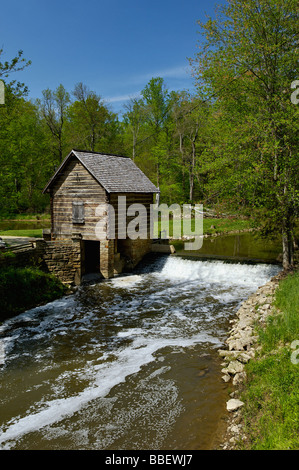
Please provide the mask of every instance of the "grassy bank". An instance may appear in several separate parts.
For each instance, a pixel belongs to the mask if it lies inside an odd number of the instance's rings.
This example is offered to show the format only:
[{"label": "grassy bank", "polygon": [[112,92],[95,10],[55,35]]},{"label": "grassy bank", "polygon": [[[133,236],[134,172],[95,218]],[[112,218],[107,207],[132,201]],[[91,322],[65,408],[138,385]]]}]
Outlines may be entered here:
[{"label": "grassy bank", "polygon": [[24,237],[37,238],[41,238],[43,234],[43,229],[22,229],[18,230],[6,230],[0,231],[0,236],[9,236]]},{"label": "grassy bank", "polygon": [[43,272],[36,268],[32,267],[18,268],[8,267],[0,270],[0,322],[21,312],[47,302],[57,299],[66,293],[67,288],[54,276]]},{"label": "grassy bank", "polygon": [[245,425],[245,430],[249,440],[247,447],[253,450],[289,450],[299,449],[299,272],[297,271],[280,282],[275,301],[276,313],[269,318],[266,328],[259,331],[259,343],[260,348],[254,360],[250,361],[246,368],[247,376],[246,386],[241,398],[245,403],[243,414]]},{"label": "grassy bank", "polygon": [[[251,227],[251,221],[246,219],[228,218],[203,218],[203,234],[211,235],[217,233],[224,233],[241,230],[248,229]],[[180,238],[175,235],[177,234],[180,235],[184,233],[183,226],[183,220],[169,219],[169,231],[168,235],[175,238]],[[191,229],[194,233],[196,220],[191,218]],[[163,222],[159,221],[158,226],[159,231],[164,229]],[[166,229],[168,226],[166,220]]]}]

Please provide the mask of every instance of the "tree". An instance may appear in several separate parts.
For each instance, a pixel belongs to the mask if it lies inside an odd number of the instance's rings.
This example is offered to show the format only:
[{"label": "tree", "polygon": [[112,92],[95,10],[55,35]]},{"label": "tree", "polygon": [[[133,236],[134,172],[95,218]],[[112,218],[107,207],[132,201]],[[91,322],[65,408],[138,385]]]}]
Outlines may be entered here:
[{"label": "tree", "polygon": [[0,108],[0,177],[1,181],[0,192],[1,205],[0,209],[1,215],[30,211],[37,212],[43,211],[48,203],[48,198],[42,194],[42,190],[53,172],[53,167],[49,153],[47,137],[37,109],[32,102],[19,95],[19,91],[7,84],[5,106]]},{"label": "tree", "polygon": [[183,166],[187,169],[189,177],[189,200],[192,202],[194,198],[194,188],[195,184],[196,168],[199,164],[198,159],[199,155],[202,153],[206,139],[206,129],[208,113],[208,106],[206,102],[205,104],[199,96],[192,96],[186,92],[177,93],[175,99],[175,104],[173,108],[173,115],[175,122],[175,135],[177,135],[179,139],[179,149]]},{"label": "tree", "polygon": [[69,121],[69,130],[68,128],[69,139],[72,143],[71,147],[75,146],[92,151],[107,151],[108,153],[117,150],[118,145],[115,145],[119,131],[117,123],[116,115],[110,112],[108,108],[104,103],[99,95],[89,89],[87,86],[80,82],[76,85],[73,93],[76,99],[70,106],[68,111]]},{"label": "tree", "polygon": [[[19,50],[16,56],[10,61],[0,62],[0,78],[5,84],[5,79],[9,77],[11,73],[17,72],[22,70],[30,65],[32,61],[26,61],[26,59],[22,57],[23,55],[23,51]],[[24,96],[28,91],[27,85],[26,87],[24,83],[13,81],[6,83],[6,87],[10,87],[10,90],[14,89],[14,94],[20,96]],[[0,48],[0,58],[4,52],[3,48]]]},{"label": "tree", "polygon": [[145,122],[146,118],[146,109],[143,100],[135,98],[131,98],[128,103],[124,105],[126,112],[123,117],[124,117],[124,121],[126,125],[130,130],[132,134],[132,158],[135,162],[136,154],[136,150],[137,140],[142,126]]},{"label": "tree", "polygon": [[199,86],[204,86],[217,102],[220,119],[225,125],[226,132],[223,136],[222,143],[218,142],[216,158],[211,158],[209,168],[219,192],[225,197],[240,202],[245,199],[247,204],[251,204],[259,221],[263,220],[263,229],[267,234],[279,231],[282,239],[283,253],[283,266],[288,267],[292,262],[292,241],[295,219],[298,214],[298,145],[296,135],[298,131],[298,108],[290,102],[290,84],[298,75],[298,19],[299,8],[296,0],[230,0],[227,4],[220,6],[215,19],[209,18],[205,23],[199,22],[204,39],[204,46],[194,62]]},{"label": "tree", "polygon": [[[11,73],[21,71],[25,68],[31,64],[31,61],[26,61],[26,59],[22,57],[23,55],[23,51],[19,50],[16,56],[10,61],[0,62],[0,78],[7,78]],[[3,48],[0,48],[0,58],[4,51]]]},{"label": "tree", "polygon": [[164,84],[163,78],[159,77],[155,78],[152,78],[141,93],[144,99],[147,109],[146,116],[146,120],[149,126],[150,134],[154,141],[153,156],[156,162],[156,171],[157,185],[159,188],[160,182],[160,168],[161,160],[165,152],[165,143],[162,136],[163,131],[167,131],[167,127],[166,125],[171,107],[171,103],[169,94]]},{"label": "tree", "polygon": [[70,96],[61,83],[54,92],[49,89],[43,90],[43,100],[37,100],[37,102],[40,107],[42,115],[54,139],[54,153],[56,153],[59,163],[61,163],[64,155],[64,130],[68,106],[70,102]]}]

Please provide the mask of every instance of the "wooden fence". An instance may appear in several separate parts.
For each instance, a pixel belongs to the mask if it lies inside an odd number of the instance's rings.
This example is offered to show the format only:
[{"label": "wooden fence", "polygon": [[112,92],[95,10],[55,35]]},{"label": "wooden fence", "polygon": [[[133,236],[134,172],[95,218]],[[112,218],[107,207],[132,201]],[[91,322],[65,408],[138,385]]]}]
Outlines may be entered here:
[{"label": "wooden fence", "polygon": [[9,246],[1,249],[2,254],[3,253],[10,252],[16,253],[18,252],[31,250],[35,248],[34,244],[31,242],[24,242],[26,243],[22,243],[14,245]]}]

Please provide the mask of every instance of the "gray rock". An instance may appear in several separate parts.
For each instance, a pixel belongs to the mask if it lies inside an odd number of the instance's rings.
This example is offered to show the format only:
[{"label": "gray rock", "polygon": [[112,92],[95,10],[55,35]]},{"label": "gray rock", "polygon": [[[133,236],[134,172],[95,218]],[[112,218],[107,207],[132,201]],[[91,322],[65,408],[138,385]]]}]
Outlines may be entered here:
[{"label": "gray rock", "polygon": [[245,371],[238,373],[234,376],[233,381],[232,380],[233,385],[238,385],[245,382],[247,376]]},{"label": "gray rock", "polygon": [[237,411],[239,409],[243,406],[244,406],[244,402],[238,399],[231,399],[227,402],[226,406],[228,411],[231,412]]},{"label": "gray rock", "polygon": [[238,361],[232,361],[228,366],[226,369],[226,371],[230,374],[234,375],[234,374],[242,372],[244,369],[244,365]]},{"label": "gray rock", "polygon": [[225,373],[222,377],[222,380],[227,383],[228,382],[230,381],[231,377],[230,375]]}]

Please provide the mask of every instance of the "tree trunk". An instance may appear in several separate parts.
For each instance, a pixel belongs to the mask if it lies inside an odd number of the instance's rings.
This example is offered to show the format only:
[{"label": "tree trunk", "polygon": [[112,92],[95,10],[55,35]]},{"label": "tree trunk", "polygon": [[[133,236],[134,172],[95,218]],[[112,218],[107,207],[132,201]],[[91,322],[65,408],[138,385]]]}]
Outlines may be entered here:
[{"label": "tree trunk", "polygon": [[192,158],[190,166],[190,170],[189,178],[190,186],[189,197],[191,203],[193,200],[194,181],[194,173],[195,163],[196,153],[195,142],[196,138],[195,137],[193,141],[192,139]]},{"label": "tree trunk", "polygon": [[282,263],[284,269],[288,269],[293,263],[293,242],[291,234],[292,233],[288,230],[284,230],[282,234],[282,242],[283,254],[282,252],[283,258]]},{"label": "tree trunk", "polygon": [[134,131],[133,133],[133,142],[132,157],[133,162],[135,161],[136,151],[136,136]]},{"label": "tree trunk", "polygon": [[194,180],[194,175],[193,170],[194,169],[190,168],[189,181],[189,197],[191,204],[193,200],[193,196]]}]

